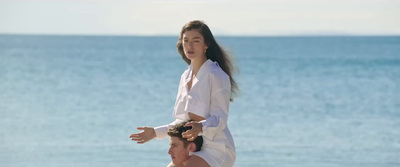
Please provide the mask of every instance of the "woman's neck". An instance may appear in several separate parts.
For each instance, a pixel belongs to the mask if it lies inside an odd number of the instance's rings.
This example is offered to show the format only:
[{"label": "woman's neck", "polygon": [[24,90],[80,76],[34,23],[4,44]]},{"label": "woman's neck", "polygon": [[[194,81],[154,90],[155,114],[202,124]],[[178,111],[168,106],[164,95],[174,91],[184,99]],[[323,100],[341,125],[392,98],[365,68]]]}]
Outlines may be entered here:
[{"label": "woman's neck", "polygon": [[207,60],[206,56],[201,56],[203,57],[200,57],[197,59],[190,60],[193,62],[191,62],[193,66],[193,75],[197,75],[197,74],[201,67]]}]

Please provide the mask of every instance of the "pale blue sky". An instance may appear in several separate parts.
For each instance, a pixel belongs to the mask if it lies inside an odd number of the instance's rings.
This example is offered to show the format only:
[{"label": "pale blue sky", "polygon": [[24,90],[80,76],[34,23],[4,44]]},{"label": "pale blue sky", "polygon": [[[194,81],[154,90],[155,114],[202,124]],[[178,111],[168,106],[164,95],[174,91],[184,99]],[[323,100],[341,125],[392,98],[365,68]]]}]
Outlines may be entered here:
[{"label": "pale blue sky", "polygon": [[189,21],[195,19],[204,20],[216,35],[336,35],[340,34],[363,35],[400,35],[400,0],[267,0],[263,1],[249,0],[221,0],[217,1],[207,0],[203,1],[177,0],[161,1],[149,0],[16,0],[0,0],[0,33],[47,34],[78,34],[101,35],[177,35],[184,24]]}]

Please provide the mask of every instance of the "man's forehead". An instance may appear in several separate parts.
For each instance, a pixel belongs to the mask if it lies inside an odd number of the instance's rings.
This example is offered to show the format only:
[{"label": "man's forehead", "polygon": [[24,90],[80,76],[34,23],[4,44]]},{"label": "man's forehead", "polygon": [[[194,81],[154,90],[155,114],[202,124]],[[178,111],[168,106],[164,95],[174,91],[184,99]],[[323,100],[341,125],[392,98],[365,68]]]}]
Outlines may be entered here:
[{"label": "man's forehead", "polygon": [[182,141],[177,137],[171,137],[170,140],[170,144],[181,144],[184,142]]}]

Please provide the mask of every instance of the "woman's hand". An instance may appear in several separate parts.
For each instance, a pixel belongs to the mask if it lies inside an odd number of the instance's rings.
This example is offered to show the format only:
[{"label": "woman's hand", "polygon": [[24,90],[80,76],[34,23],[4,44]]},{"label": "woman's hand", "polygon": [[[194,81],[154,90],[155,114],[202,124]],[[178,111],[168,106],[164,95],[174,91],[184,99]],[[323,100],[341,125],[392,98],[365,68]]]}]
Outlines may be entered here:
[{"label": "woman's hand", "polygon": [[142,144],[147,142],[156,137],[156,135],[155,131],[153,127],[137,127],[138,130],[143,130],[143,131],[139,133],[133,134],[130,135],[131,140],[136,141],[137,141],[138,144]]},{"label": "woman's hand", "polygon": [[187,132],[182,133],[182,137],[185,138],[187,138],[188,141],[194,141],[202,130],[203,125],[201,123],[193,121],[192,121],[188,123],[184,126],[191,126],[192,128],[192,129],[185,131]]}]

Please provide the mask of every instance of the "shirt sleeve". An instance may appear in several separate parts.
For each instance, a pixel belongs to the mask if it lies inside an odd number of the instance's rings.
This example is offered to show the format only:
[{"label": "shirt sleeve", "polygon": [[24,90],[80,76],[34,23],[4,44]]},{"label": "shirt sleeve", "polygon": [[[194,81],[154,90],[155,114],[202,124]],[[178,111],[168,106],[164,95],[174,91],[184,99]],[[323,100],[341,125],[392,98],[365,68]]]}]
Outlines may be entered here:
[{"label": "shirt sleeve", "polygon": [[226,81],[222,80],[216,81],[213,85],[212,89],[217,91],[212,91],[210,103],[210,117],[202,121],[199,121],[202,123],[203,127],[203,133],[212,134],[213,139],[215,135],[219,131],[224,129],[227,125],[228,113],[229,112],[230,96],[231,91],[229,77]]},{"label": "shirt sleeve", "polygon": [[172,122],[169,124],[164,125],[160,126],[154,128],[156,134],[156,138],[159,140],[163,139],[167,137],[168,137],[168,129],[172,128],[175,125],[183,122],[183,120],[176,119],[176,120]]}]

